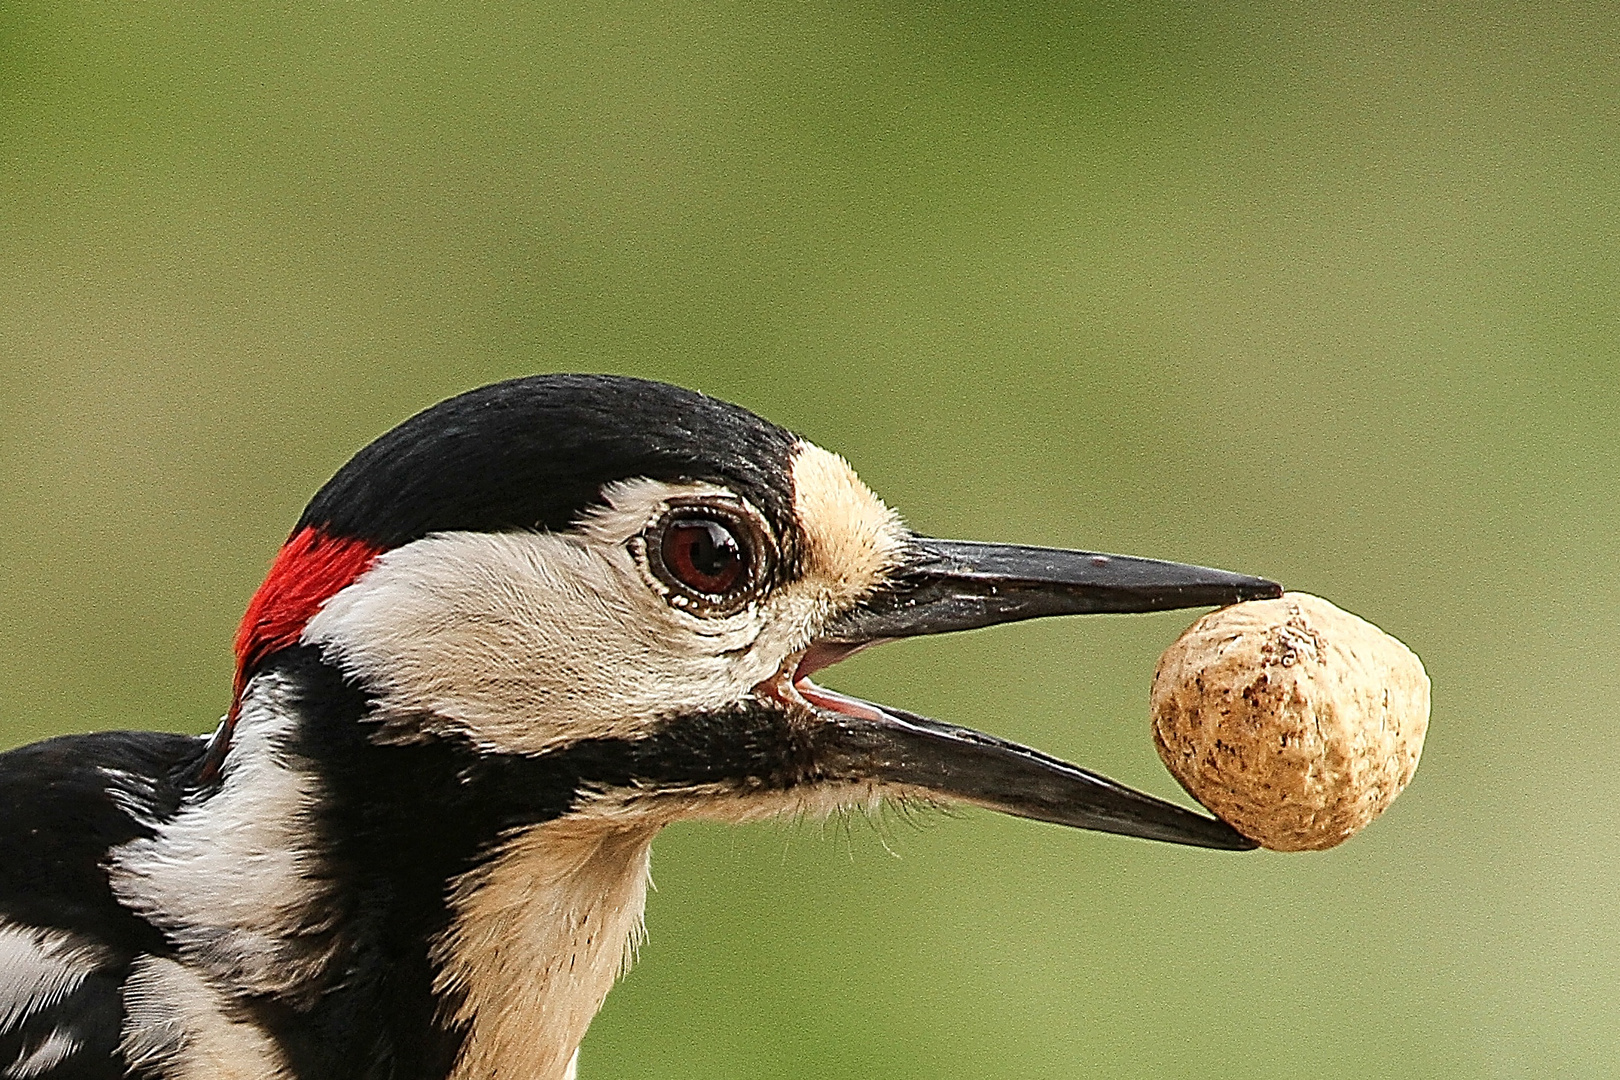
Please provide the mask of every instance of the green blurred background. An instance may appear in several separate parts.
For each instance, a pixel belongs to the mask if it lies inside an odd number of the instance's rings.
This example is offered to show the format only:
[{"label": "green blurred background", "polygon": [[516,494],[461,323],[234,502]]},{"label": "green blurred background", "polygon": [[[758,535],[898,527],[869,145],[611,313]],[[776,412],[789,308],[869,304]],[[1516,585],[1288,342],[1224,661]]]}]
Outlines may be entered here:
[{"label": "green blurred background", "polygon": [[[669,379],[738,401],[843,453],[923,532],[1126,551],[1271,575],[1370,618],[1414,646],[1434,677],[1432,733],[1414,786],[1369,832],[1330,854],[1228,856],[1073,832],[976,812],[818,826],[672,828],[656,848],[649,945],[588,1036],[581,1077],[1612,1077],[1620,1054],[1620,751],[1616,494],[1620,278],[1620,10],[1610,5],[668,3],[7,3],[0,21],[0,742],[107,726],[207,730],[226,704],[233,624],[305,499],[359,445],[416,409],[467,387],[520,373],[584,368]],[[833,686],[1021,739],[1177,798],[1148,740],[1145,697],[1155,657],[1191,617],[1178,614],[1029,624],[865,653],[826,679]]]}]

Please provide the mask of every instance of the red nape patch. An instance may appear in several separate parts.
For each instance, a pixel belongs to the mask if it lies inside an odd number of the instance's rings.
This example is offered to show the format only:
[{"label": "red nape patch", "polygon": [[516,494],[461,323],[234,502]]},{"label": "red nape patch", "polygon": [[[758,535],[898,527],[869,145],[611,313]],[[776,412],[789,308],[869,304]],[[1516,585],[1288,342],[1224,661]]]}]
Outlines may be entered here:
[{"label": "red nape patch", "polygon": [[359,539],[329,536],[314,527],[306,527],[295,534],[279,552],[261,586],[250,601],[234,642],[237,665],[232,711],[233,717],[247,678],[261,660],[277,650],[296,644],[305,626],[327,599],[360,577],[384,549]]}]

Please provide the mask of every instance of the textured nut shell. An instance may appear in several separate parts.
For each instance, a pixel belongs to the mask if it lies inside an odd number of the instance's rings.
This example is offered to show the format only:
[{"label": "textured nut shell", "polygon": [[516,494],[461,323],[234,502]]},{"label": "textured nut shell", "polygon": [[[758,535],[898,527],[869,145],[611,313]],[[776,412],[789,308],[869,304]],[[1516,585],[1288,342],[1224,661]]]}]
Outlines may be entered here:
[{"label": "textured nut shell", "polygon": [[1376,818],[1410,781],[1417,767],[1428,720],[1430,683],[1419,659],[1405,645],[1369,623],[1311,594],[1287,593],[1281,599],[1236,604],[1201,617],[1163,655],[1155,672],[1151,698],[1154,741],[1167,768],[1194,798],[1245,835],[1277,851],[1320,850],[1337,845]]}]

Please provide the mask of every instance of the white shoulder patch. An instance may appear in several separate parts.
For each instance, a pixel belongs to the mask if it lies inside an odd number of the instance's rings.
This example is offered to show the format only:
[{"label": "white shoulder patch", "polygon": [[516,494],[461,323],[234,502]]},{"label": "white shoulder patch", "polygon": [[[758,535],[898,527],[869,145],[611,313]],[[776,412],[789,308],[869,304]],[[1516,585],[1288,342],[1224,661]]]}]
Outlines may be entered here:
[{"label": "white shoulder patch", "polygon": [[108,874],[117,897],[173,937],[186,961],[234,986],[253,993],[282,994],[313,983],[330,956],[331,905],[325,902],[330,888],[322,879],[318,854],[309,848],[311,811],[320,794],[318,778],[289,752],[287,741],[296,722],[284,680],[272,674],[254,679],[246,691],[233,745],[222,768],[219,788],[185,803],[173,818],[152,824],[158,835],[128,842],[112,851]]},{"label": "white shoulder patch", "polygon": [[106,781],[106,792],[111,801],[134,820],[149,827],[155,825],[152,815],[158,800],[158,782],[153,778],[125,770],[104,766],[96,770]]},{"label": "white shoulder patch", "polygon": [[33,1048],[28,1050],[0,1074],[7,1080],[25,1080],[47,1073],[80,1049],[82,1045],[76,1038],[60,1029],[54,1029]]},{"label": "white shoulder patch", "polygon": [[145,955],[136,958],[124,988],[125,1020],[119,1049],[132,1072],[154,1074],[166,1080],[283,1080],[291,1075],[283,1054],[267,1033],[257,1025],[230,1018],[228,998],[201,973],[171,960]]},{"label": "white shoulder patch", "polygon": [[0,920],[0,1034],[4,1034],[36,1012],[55,1005],[75,989],[107,959],[100,947],[58,930],[30,927]]}]

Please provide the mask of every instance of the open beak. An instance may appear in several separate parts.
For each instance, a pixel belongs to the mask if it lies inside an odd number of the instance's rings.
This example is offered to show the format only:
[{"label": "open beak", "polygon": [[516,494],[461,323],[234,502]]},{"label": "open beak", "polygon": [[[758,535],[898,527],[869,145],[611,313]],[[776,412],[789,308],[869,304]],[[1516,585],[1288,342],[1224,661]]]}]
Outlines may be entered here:
[{"label": "open beak", "polygon": [[832,774],[923,789],[939,796],[1046,822],[1201,847],[1246,851],[1257,846],[1221,821],[1185,809],[1027,747],[983,733],[837,694],[810,683],[809,675],[867,645],[896,638],[963,630],[1048,615],[1139,612],[1219,605],[1281,596],[1282,588],[1272,581],[1196,566],[1123,556],[1022,546],[915,538],[907,563],[888,588],[837,620],[807,652],[794,675],[794,688],[824,719],[821,763]]}]

